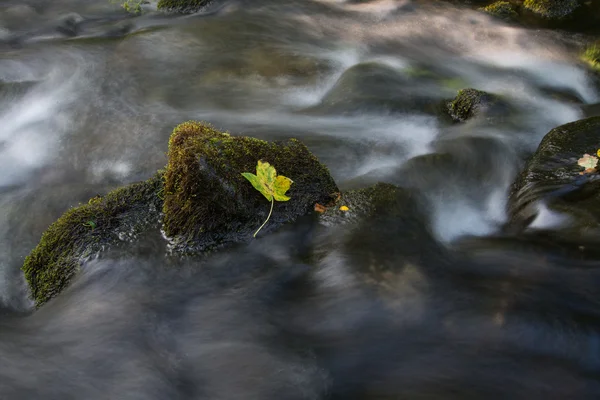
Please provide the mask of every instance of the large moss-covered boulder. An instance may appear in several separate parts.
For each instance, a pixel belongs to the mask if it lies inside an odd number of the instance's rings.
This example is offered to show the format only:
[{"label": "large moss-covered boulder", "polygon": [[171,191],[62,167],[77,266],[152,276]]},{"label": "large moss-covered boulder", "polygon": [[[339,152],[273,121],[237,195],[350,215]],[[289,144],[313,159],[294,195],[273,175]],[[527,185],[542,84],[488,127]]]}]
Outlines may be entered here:
[{"label": "large moss-covered boulder", "polygon": [[562,19],[570,16],[580,7],[581,3],[579,0],[524,0],[523,6],[527,9],[544,18],[551,19]]},{"label": "large moss-covered boulder", "polygon": [[463,122],[476,117],[493,120],[497,120],[507,116],[510,111],[510,106],[498,96],[493,94],[471,88],[467,88],[459,91],[453,100],[447,103],[447,109],[450,116],[455,122]]},{"label": "large moss-covered boulder", "polygon": [[186,13],[192,13],[198,11],[212,2],[212,0],[159,0],[157,7],[160,10],[171,12]]},{"label": "large moss-covered boulder", "polygon": [[293,183],[287,194],[291,199],[285,202],[275,202],[269,222],[260,233],[264,234],[313,210],[315,203],[326,204],[335,199],[338,189],[328,171],[302,143],[293,139],[286,142],[274,143],[248,137],[236,137],[218,131],[209,125],[196,122],[187,122],[176,127],[169,141],[169,158],[165,182],[164,231],[171,241],[173,249],[186,253],[205,252],[224,245],[249,240],[269,214],[270,204],[241,174],[245,172],[255,173],[258,160],[269,163],[276,168],[278,174],[292,179]]},{"label": "large moss-covered boulder", "polygon": [[117,243],[130,240],[153,224],[158,224],[162,207],[163,173],[159,172],[149,180],[112,191],[103,197],[94,197],[88,203],[71,209],[50,226],[43,235],[38,245],[26,258],[22,269],[30,289],[31,295],[37,306],[40,306],[59,293],[66,287],[86,259]]},{"label": "large moss-covered boulder", "polygon": [[583,174],[584,168],[578,165],[578,161],[585,153],[595,154],[600,145],[600,117],[593,117],[556,127],[546,135],[520,175],[514,183],[509,202],[510,228],[518,230],[523,228],[536,217],[537,204],[542,201],[548,208],[568,216],[570,221],[569,225],[579,232],[595,232],[600,230],[600,177],[597,173]]}]

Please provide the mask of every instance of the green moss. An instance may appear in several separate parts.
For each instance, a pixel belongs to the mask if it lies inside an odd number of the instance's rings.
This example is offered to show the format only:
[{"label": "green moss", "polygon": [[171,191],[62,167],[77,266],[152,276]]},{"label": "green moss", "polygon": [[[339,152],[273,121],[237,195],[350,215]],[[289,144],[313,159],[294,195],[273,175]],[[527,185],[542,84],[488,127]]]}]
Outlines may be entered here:
[{"label": "green moss", "polygon": [[157,7],[160,10],[168,11],[172,12],[189,13],[197,11],[203,7],[209,4],[212,0],[159,0]]},{"label": "green moss", "polygon": [[509,111],[510,107],[496,95],[470,88],[458,91],[457,95],[454,100],[447,104],[448,111],[453,120],[458,122],[462,122],[481,114],[485,114],[489,117],[495,116],[497,117]]},{"label": "green moss", "polygon": [[141,5],[143,2],[143,0],[110,0],[111,4],[112,3],[120,4],[126,11],[133,13],[138,13],[142,12]]},{"label": "green moss", "polygon": [[498,1],[483,8],[482,7],[482,11],[504,20],[512,20],[518,17],[517,11],[516,13],[515,8],[509,1]]},{"label": "green moss", "polygon": [[600,71],[600,42],[596,42],[588,47],[586,49],[582,55],[582,59],[587,63],[593,68]]},{"label": "green moss", "polygon": [[579,0],[525,0],[523,6],[527,9],[547,19],[562,19],[572,14],[580,5]]},{"label": "green moss", "polygon": [[69,283],[78,270],[82,260],[99,252],[107,246],[119,242],[118,230],[139,231],[142,226],[157,219],[163,203],[157,195],[163,187],[163,173],[159,172],[149,180],[112,191],[103,197],[94,197],[86,204],[70,209],[47,229],[36,248],[27,256],[22,268],[29,286],[32,297],[38,307],[62,291]]},{"label": "green moss", "polygon": [[457,121],[465,121],[474,115],[477,106],[486,93],[478,90],[469,88],[458,91],[456,98],[447,105],[452,118]]},{"label": "green moss", "polygon": [[173,241],[174,248],[184,252],[206,251],[225,244],[249,240],[253,232],[264,220],[269,210],[269,204],[259,192],[242,176],[241,172],[255,172],[257,160],[263,160],[274,166],[279,174],[289,177],[294,182],[288,193],[290,201],[276,203],[269,223],[262,232],[269,231],[304,214],[313,208],[316,201],[322,204],[330,201],[338,190],[328,171],[304,145],[295,139],[282,143],[273,143],[249,137],[235,137],[218,131],[208,124],[190,121],[176,127],[169,141],[169,158],[165,180],[164,231]]}]

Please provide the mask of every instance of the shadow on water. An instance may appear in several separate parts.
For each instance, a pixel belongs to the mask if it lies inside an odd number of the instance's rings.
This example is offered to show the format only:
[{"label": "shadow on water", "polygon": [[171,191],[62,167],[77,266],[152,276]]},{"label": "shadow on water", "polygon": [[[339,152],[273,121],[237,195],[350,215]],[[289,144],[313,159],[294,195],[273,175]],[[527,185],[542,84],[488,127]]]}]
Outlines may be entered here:
[{"label": "shadow on water", "polygon": [[[249,247],[214,257],[203,263],[165,259],[158,234],[141,242],[138,247],[115,252],[86,265],[74,284],[64,294],[30,316],[3,316],[0,326],[0,395],[5,398],[231,399],[353,399],[440,398],[463,399],[596,398],[600,392],[598,346],[599,303],[595,293],[600,280],[599,262],[589,264],[504,245],[484,243],[475,239],[450,253],[435,244],[425,229],[408,241],[396,235],[415,218],[401,219],[376,219],[377,230],[363,226],[344,232],[319,232],[303,228],[258,241]],[[422,240],[423,251],[408,253],[402,247]],[[369,261],[386,265],[367,266]],[[301,261],[312,260],[312,267]]]}]

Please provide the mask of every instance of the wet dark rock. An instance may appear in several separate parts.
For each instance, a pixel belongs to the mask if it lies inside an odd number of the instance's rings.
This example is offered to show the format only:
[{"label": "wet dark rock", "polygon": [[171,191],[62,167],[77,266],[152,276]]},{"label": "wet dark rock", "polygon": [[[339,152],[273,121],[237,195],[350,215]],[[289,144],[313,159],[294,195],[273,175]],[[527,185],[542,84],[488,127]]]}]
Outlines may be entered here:
[{"label": "wet dark rock", "polygon": [[80,31],[80,24],[85,20],[81,16],[75,13],[72,13],[61,18],[60,22],[56,28],[57,31],[62,34],[69,37],[74,37],[78,35]]},{"label": "wet dark rock", "polygon": [[211,0],[159,0],[157,7],[160,10],[171,12],[184,13],[191,13],[196,12],[208,5],[213,1]]},{"label": "wet dark rock", "polygon": [[591,117],[554,128],[546,135],[520,175],[514,183],[509,202],[510,222],[507,229],[517,231],[526,227],[536,216],[536,204],[542,201],[552,210],[567,215],[571,219],[570,227],[580,232],[598,231],[600,227],[600,178],[597,173],[582,175],[583,169],[577,162],[584,154],[595,154],[600,145],[600,117]]},{"label": "wet dark rock", "polygon": [[600,25],[600,2],[583,0],[503,0],[497,1],[461,0],[445,0],[455,3],[471,7],[487,13],[505,21],[533,28],[554,29],[563,29],[571,31],[595,33]]},{"label": "wet dark rock", "polygon": [[585,104],[581,106],[581,109],[585,118],[597,116],[600,116],[600,103],[596,103],[592,104]]},{"label": "wet dark rock", "polygon": [[524,23],[550,28],[557,28],[566,29],[574,31],[595,31],[600,23],[600,3],[596,1],[574,0],[526,0],[522,5],[521,18]]},{"label": "wet dark rock", "polygon": [[498,96],[479,90],[468,88],[459,91],[455,99],[447,104],[448,113],[455,122],[463,122],[475,117],[479,117],[496,120],[506,116],[510,111],[510,106]]},{"label": "wet dark rock", "polygon": [[313,210],[315,203],[327,204],[336,198],[338,189],[327,169],[303,144],[294,139],[284,142],[268,142],[248,137],[235,137],[218,131],[207,125],[194,122],[188,122],[177,126],[169,141],[169,160],[165,180],[164,229],[175,250],[185,253],[196,253],[205,252],[228,244],[247,241],[267,217],[270,207],[269,202],[240,174],[244,172],[255,173],[258,159],[269,163],[276,168],[278,174],[290,178],[294,182],[287,194],[292,199],[285,202],[275,202],[272,215],[260,234],[265,234]]}]

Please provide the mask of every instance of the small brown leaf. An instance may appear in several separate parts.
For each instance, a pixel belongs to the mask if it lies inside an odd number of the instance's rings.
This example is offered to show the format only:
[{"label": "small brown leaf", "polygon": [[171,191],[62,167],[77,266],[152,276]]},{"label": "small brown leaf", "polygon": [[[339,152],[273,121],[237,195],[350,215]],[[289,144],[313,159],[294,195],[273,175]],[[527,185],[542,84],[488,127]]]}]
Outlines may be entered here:
[{"label": "small brown leaf", "polygon": [[582,172],[580,172],[580,175],[589,174],[589,173],[593,173],[597,172],[596,168],[588,168],[586,169]]},{"label": "small brown leaf", "polygon": [[327,209],[326,207],[318,203],[315,203],[314,210],[317,212],[322,213],[326,211]]}]

